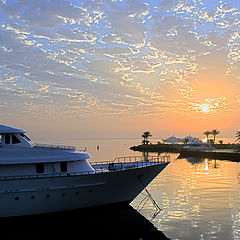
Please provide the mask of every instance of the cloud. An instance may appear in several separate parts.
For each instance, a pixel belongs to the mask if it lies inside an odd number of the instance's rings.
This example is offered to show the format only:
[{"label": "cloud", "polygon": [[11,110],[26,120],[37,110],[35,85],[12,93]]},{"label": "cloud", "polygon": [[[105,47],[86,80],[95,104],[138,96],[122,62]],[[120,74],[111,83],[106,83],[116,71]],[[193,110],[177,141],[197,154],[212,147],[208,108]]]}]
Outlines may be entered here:
[{"label": "cloud", "polygon": [[[102,1],[49,1],[45,0],[35,1],[0,1],[0,7],[2,22],[0,26],[0,69],[1,77],[0,84],[2,101],[14,107],[14,103],[22,104],[21,109],[26,109],[35,113],[56,111],[60,116],[67,116],[68,112],[75,113],[124,114],[128,111],[135,113],[149,113],[159,114],[169,112],[190,114],[190,110],[201,105],[200,101],[207,99],[225,98],[220,105],[224,102],[229,106],[229,97],[219,94],[224,89],[217,86],[226,86],[228,82],[235,95],[240,96],[232,89],[237,89],[239,82],[239,38],[239,6],[236,1],[229,1],[225,0],[220,2],[177,0],[163,0],[154,2],[146,0]],[[208,81],[215,83],[218,93],[213,93],[206,89]],[[56,106],[61,106],[58,111]]]},{"label": "cloud", "polygon": [[48,93],[49,91],[49,85],[43,85],[38,89],[41,93],[42,92]]},{"label": "cloud", "polygon": [[98,48],[94,50],[94,52],[96,55],[103,56],[108,56],[112,58],[123,57],[127,57],[125,56],[131,55],[135,53],[132,49],[133,48],[127,47],[111,47],[113,48],[107,47],[101,47],[103,48]]},{"label": "cloud", "polygon": [[178,4],[178,1],[176,0],[164,0],[160,2],[160,7],[166,9],[166,10],[170,10],[175,9]]},{"label": "cloud", "polygon": [[21,1],[11,4],[5,4],[1,9],[6,13],[9,18],[14,19],[19,19],[27,24],[34,25],[43,28],[52,28],[56,27],[60,25],[65,25],[69,21],[71,24],[72,20],[81,22],[83,24],[88,21],[88,15],[85,10],[81,7],[77,6],[73,6],[73,5],[66,1],[51,1],[41,0],[36,2],[27,0],[29,1]]},{"label": "cloud", "polygon": [[79,43],[86,42],[93,43],[96,41],[96,37],[91,33],[82,31],[79,29],[61,29],[56,33],[56,37],[55,40],[59,41],[63,41]]},{"label": "cloud", "polygon": [[138,48],[144,45],[146,36],[145,32],[146,30],[143,24],[141,24],[144,18],[144,16],[148,14],[147,4],[141,4],[140,1],[134,1],[128,1],[125,7],[120,7],[112,2],[108,1],[108,9],[104,12],[110,24],[109,28],[112,30],[115,35],[117,35],[121,42],[126,44],[133,45]]}]

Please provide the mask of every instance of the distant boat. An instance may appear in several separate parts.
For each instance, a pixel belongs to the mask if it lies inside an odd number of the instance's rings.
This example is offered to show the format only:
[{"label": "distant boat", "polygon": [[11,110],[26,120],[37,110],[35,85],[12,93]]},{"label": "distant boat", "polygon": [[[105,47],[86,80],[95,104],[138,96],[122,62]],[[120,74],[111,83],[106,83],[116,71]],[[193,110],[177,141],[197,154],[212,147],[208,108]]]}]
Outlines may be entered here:
[{"label": "distant boat", "polygon": [[146,162],[141,156],[135,157],[124,157],[116,159],[112,162],[106,162],[89,164],[88,160],[91,156],[83,151],[76,151],[74,147],[51,145],[33,145],[30,140],[25,134],[24,130],[3,125],[0,125],[0,217],[20,216],[63,211],[116,203],[129,203],[160,173],[169,163],[169,157],[149,157]]},{"label": "distant boat", "polygon": [[193,137],[190,135],[187,136],[183,138],[182,137],[182,142],[185,142],[186,140],[191,141],[199,141],[199,139],[195,137]]},{"label": "distant boat", "polygon": [[187,136],[183,138],[178,138],[174,136],[168,137],[170,138],[162,139],[164,142],[173,144],[178,143],[182,143],[186,141],[184,140],[193,141],[199,140],[198,138],[194,137],[193,137],[189,135],[190,136]]},{"label": "distant boat", "polygon": [[198,140],[194,141],[190,141],[186,144],[188,145],[184,147],[184,150],[189,151],[211,151],[216,149],[213,147],[212,146],[209,142],[205,143],[202,142]]},{"label": "distant boat", "polygon": [[176,143],[182,142],[182,138],[178,138],[174,136],[172,136],[170,137],[165,139],[161,139],[165,142],[168,143],[173,143],[171,144]]}]

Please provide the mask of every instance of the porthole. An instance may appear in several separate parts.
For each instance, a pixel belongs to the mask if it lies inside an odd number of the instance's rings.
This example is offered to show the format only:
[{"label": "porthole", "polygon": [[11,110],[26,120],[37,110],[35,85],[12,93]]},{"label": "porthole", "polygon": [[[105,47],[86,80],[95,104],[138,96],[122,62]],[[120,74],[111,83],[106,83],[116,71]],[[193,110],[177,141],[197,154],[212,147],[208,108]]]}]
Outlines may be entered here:
[{"label": "porthole", "polygon": [[60,194],[63,196],[64,196],[67,194],[65,193]]},{"label": "porthole", "polygon": [[15,197],[15,200],[19,200],[19,197]]},{"label": "porthole", "polygon": [[78,191],[74,193],[77,195],[80,193]]},{"label": "porthole", "polygon": [[35,196],[31,196],[32,201],[34,198],[35,200]]},{"label": "porthole", "polygon": [[47,193],[46,198],[50,198],[50,195],[48,194]]}]

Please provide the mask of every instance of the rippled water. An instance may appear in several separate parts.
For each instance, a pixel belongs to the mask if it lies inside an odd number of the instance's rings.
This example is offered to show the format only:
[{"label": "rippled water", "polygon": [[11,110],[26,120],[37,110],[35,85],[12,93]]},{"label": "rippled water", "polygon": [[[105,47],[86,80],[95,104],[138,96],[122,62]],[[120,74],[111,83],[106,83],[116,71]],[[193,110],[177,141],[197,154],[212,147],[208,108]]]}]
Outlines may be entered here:
[{"label": "rippled water", "polygon": [[[148,187],[150,193],[162,210],[154,219],[151,218],[155,211],[152,203],[149,199],[140,211],[141,214],[148,219],[161,231],[168,237],[172,239],[187,240],[207,240],[211,239],[224,240],[235,240],[240,239],[240,163],[220,160],[200,159],[177,159],[178,154],[171,154],[171,162],[152,182]],[[136,144],[136,140],[116,139],[105,139],[103,140],[69,140],[66,144],[75,145],[79,148],[87,147],[87,151],[90,152],[93,158],[91,161],[108,161],[120,156],[141,155],[141,153],[129,151],[129,147]],[[132,206],[136,209],[144,196],[141,194],[132,202]],[[99,145],[99,150],[95,147]]]},{"label": "rippled water", "polygon": [[[202,240],[209,239],[217,239],[221,240],[240,239],[240,217],[239,213],[240,207],[240,167],[239,163],[219,160],[199,159],[177,159],[175,154],[172,161],[164,171],[150,184],[148,188],[155,200],[163,210],[160,213],[152,222],[171,239],[198,239]],[[154,210],[150,200],[141,212],[146,218],[151,219],[151,215]],[[132,205],[137,206],[143,196],[139,195],[134,201]]]}]

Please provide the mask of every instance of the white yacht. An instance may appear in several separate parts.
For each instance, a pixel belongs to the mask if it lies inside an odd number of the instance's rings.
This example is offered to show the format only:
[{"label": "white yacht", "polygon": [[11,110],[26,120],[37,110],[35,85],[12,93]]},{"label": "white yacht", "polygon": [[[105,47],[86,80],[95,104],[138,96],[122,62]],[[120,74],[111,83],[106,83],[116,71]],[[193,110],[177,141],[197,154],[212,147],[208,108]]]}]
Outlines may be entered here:
[{"label": "white yacht", "polygon": [[116,203],[129,203],[160,173],[169,163],[169,156],[161,158],[153,157],[145,161],[139,157],[117,158],[113,162],[89,163],[90,155],[83,151],[76,151],[74,147],[46,145],[33,145],[30,140],[25,134],[26,131],[0,124],[0,217],[19,216],[55,212]]},{"label": "white yacht", "polygon": [[211,151],[216,149],[209,143],[210,142],[205,143],[198,140],[194,140],[196,141],[189,141],[185,147],[184,146],[184,150],[189,151]]}]

